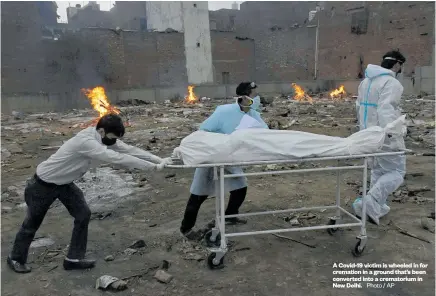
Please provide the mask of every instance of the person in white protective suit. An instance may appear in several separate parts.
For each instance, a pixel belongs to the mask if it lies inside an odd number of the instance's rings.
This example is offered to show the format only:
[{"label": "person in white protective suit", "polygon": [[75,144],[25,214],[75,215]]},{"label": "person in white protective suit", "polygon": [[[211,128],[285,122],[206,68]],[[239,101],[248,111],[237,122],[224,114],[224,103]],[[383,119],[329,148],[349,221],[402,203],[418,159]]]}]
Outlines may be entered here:
[{"label": "person in white protective suit", "polygon": [[[365,78],[361,83],[358,89],[358,97],[356,103],[357,112],[360,130],[375,126],[385,127],[396,119],[401,116],[400,102],[403,91],[403,87],[396,77],[402,71],[402,67],[406,60],[404,56],[398,51],[390,51],[383,56],[383,60],[381,66],[369,64],[365,72]],[[389,195],[399,188],[399,186],[403,183],[406,169],[406,158],[403,154],[402,155],[390,156],[376,157],[370,164],[371,174],[370,188],[365,201],[368,221],[379,225],[379,219],[388,213],[390,209],[386,203]],[[382,150],[386,152],[405,150],[404,136],[406,132],[405,130],[402,136],[397,136],[389,135],[386,139],[384,144]],[[362,200],[359,196],[353,204],[353,208],[357,216],[361,217],[362,213]]]},{"label": "person in white protective suit", "polygon": [[[256,122],[258,128],[269,128],[262,119],[259,112],[255,111],[260,107],[260,99],[255,90],[258,86],[253,82],[243,82],[236,87],[237,102],[233,104],[228,104],[217,107],[213,114],[200,125],[200,130],[216,133],[230,134],[242,126],[247,125],[253,126],[253,122]],[[204,235],[204,231],[200,230],[196,231],[192,229],[195,225],[198,213],[201,206],[208,196],[215,195],[215,183],[213,179],[213,168],[196,168],[194,178],[190,190],[191,194],[187,204],[180,230],[183,235],[190,240],[201,240]],[[245,177],[229,178],[225,180],[225,189],[230,192],[230,196],[227,208],[225,212],[226,215],[238,214],[239,209],[245,199],[247,191],[247,184]],[[226,223],[231,224],[246,224],[245,220],[235,217],[226,219]],[[243,173],[241,168],[234,167],[226,168],[226,173],[238,174]]]}]

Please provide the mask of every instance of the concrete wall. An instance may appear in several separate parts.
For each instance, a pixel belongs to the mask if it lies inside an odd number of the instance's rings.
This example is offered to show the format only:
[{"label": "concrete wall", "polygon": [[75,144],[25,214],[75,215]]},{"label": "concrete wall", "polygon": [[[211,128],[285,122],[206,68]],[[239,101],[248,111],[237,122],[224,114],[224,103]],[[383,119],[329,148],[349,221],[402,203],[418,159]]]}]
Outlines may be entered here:
[{"label": "concrete wall", "polygon": [[1,2],[1,68],[1,86],[2,92],[7,88],[19,89],[25,87],[28,92],[37,92],[41,90],[40,86],[43,84],[44,74],[44,60],[40,58],[43,56],[42,34],[41,30],[42,20],[39,14],[36,2],[21,2],[17,1],[5,2]]},{"label": "concrete wall", "polygon": [[146,6],[147,2],[143,1],[115,1],[115,6],[109,11],[113,14],[114,25],[119,27],[125,30],[141,30],[140,23],[140,18],[146,18]]},{"label": "concrete wall", "polygon": [[415,91],[418,93],[430,94],[434,94],[435,92],[435,67],[433,66],[425,66],[421,67],[416,67],[415,72]]},{"label": "concrete wall", "polygon": [[[223,32],[211,31],[213,64],[214,70],[214,80],[216,84],[224,84],[228,83],[233,84],[239,83],[242,81],[255,81],[255,42],[251,39],[240,38],[233,32]],[[228,82],[224,80],[228,78]]]},{"label": "concrete wall", "polygon": [[183,32],[183,21],[182,6],[182,2],[178,1],[146,1],[146,10],[147,26],[148,30],[164,31],[170,28],[179,32]]},{"label": "concrete wall", "polygon": [[213,83],[213,77],[211,39],[209,25],[209,20],[208,1],[199,1],[195,2],[191,1],[184,1],[182,5],[183,24],[185,47],[186,65],[189,83],[196,84]]},{"label": "concrete wall", "polygon": [[[368,64],[380,64],[383,54],[398,47],[407,59],[405,74],[410,77],[416,66],[425,66],[430,65],[434,43],[434,26],[435,4],[430,1],[412,2],[394,1],[390,2],[376,1],[372,2],[368,1],[340,2],[326,1],[320,3],[325,9],[320,11],[312,22],[308,22],[309,11],[315,10],[316,2],[312,1],[305,2],[285,1],[281,2],[263,1],[246,1],[240,5],[240,11],[219,10],[211,13],[211,21],[217,30],[231,30],[242,37],[252,37],[255,41],[256,81],[287,81],[313,78],[314,66],[315,28],[305,28],[309,25],[316,25],[316,19],[320,18],[318,77],[322,79],[356,79],[363,77],[364,69]],[[367,31],[360,34],[352,33],[352,21],[362,12],[366,13],[367,23]],[[233,29],[230,16],[234,15],[235,25]]]},{"label": "concrete wall", "polygon": [[[38,94],[30,95],[20,94],[2,95],[1,106],[2,112],[7,114],[13,111],[19,111],[33,113],[54,111],[52,112],[64,112],[72,109],[91,108],[89,101],[80,91],[74,91],[69,93],[47,94]],[[116,105],[123,101],[141,100],[149,102],[156,102],[161,103],[167,100],[184,98],[187,93],[187,84],[179,87],[167,87],[145,88],[126,90],[117,90],[107,91],[107,95],[111,103]],[[311,80],[295,82],[309,92],[329,91],[338,87],[343,84],[347,92],[351,95],[356,95],[360,80],[319,80],[315,81]],[[234,97],[237,84],[229,84],[227,85],[204,85],[195,87],[194,92],[198,98],[204,97],[215,98]],[[289,95],[292,93],[292,88],[291,83],[260,83],[257,88],[261,94],[274,96]],[[405,94],[413,93],[413,88],[410,79],[404,82]]]},{"label": "concrete wall", "polygon": [[[327,1],[324,11],[319,12],[320,19],[319,42],[319,77],[324,78],[328,77],[332,79],[342,78],[347,79],[355,79],[362,75],[367,64],[380,64],[383,55],[388,51],[399,48],[407,60],[404,71],[407,76],[411,76],[416,66],[423,66],[431,64],[432,45],[434,41],[434,22],[435,6],[434,2],[403,2],[399,1],[387,2],[333,2]],[[351,33],[351,29],[353,17],[366,12],[367,22],[367,31],[360,34]]]}]

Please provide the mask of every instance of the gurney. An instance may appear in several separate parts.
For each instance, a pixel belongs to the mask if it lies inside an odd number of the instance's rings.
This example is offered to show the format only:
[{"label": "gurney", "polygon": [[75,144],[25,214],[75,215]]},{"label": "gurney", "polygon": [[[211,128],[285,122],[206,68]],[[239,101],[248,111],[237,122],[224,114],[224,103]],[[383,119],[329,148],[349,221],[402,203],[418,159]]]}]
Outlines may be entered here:
[{"label": "gurney", "polygon": [[[174,150],[173,157],[173,164],[166,167],[176,169],[213,168],[213,177],[215,185],[215,210],[215,226],[204,236],[211,252],[207,260],[208,266],[212,269],[223,268],[224,258],[228,250],[227,239],[232,237],[262,234],[268,234],[325,229],[332,235],[340,228],[359,227],[360,231],[357,237],[357,242],[351,253],[357,257],[362,255],[367,244],[366,221],[366,203],[363,202],[362,215],[360,219],[342,207],[340,190],[341,172],[353,170],[362,170],[362,199],[366,200],[367,186],[368,163],[371,158],[380,156],[403,155],[406,151],[385,152],[381,151],[385,137],[400,133],[405,123],[405,118],[401,117],[394,124],[384,129],[377,127],[373,128],[372,135],[367,130],[354,134],[347,138],[330,137],[293,131],[287,131],[289,135],[305,135],[300,142],[292,138],[292,146],[285,146],[283,151],[278,152],[279,145],[268,143],[268,139],[265,135],[272,134],[276,131],[258,133],[257,135],[264,140],[260,146],[266,147],[274,146],[279,155],[284,158],[278,159],[276,154],[269,155],[260,151],[266,151],[271,148],[257,150],[254,156],[246,153],[260,145],[258,142],[254,148],[249,146],[256,134],[251,131],[243,131],[229,135],[210,135],[212,133],[196,132],[182,140],[181,145]],[[225,215],[225,180],[231,178],[270,175],[321,172],[332,172],[336,172],[336,191],[335,204],[250,213],[245,213],[234,215]],[[244,217],[260,215],[299,212],[324,209],[335,210],[335,215],[330,217],[326,225],[228,233],[226,229],[225,218]],[[288,169],[237,174],[225,174],[225,167],[244,167],[264,165],[315,162],[324,162],[326,161],[336,161],[337,165],[318,168],[300,169]],[[340,162],[346,160],[359,160],[363,162],[359,165],[341,165]],[[318,147],[319,155],[310,151],[309,146]],[[351,218],[352,223],[340,223],[345,216]],[[286,144],[285,134],[281,133],[281,142]],[[367,133],[364,139],[356,135],[363,132]],[[247,137],[241,136],[243,132],[252,135]],[[353,136],[356,142],[348,140]],[[351,153],[356,151],[364,151],[364,153]],[[342,152],[347,152],[342,155],[333,155]],[[235,161],[236,157],[245,161]],[[300,143],[304,143],[303,147],[298,147]],[[336,146],[337,141],[343,143]],[[326,141],[316,141],[322,138]],[[218,145],[219,149],[212,149]],[[309,137],[314,138],[308,142]],[[236,137],[240,139],[235,143]],[[211,162],[205,162],[208,158]],[[217,141],[212,140],[216,137]]]}]

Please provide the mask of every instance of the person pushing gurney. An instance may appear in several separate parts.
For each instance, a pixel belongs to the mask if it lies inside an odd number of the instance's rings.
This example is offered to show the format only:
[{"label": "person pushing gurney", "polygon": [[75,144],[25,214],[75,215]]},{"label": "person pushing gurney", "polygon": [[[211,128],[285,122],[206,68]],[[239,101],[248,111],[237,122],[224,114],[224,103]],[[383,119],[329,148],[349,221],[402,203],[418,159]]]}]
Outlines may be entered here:
[{"label": "person pushing gurney", "polygon": [[27,273],[32,270],[26,264],[29,248],[35,235],[51,205],[56,199],[60,200],[74,219],[74,227],[68,253],[63,263],[65,270],[94,268],[96,260],[84,259],[87,247],[88,226],[91,216],[91,212],[84,197],[83,193],[73,182],[82,177],[94,163],[106,162],[147,171],[162,170],[167,164],[171,164],[171,159],[163,159],[143,150],[126,144],[119,140],[126,132],[122,120],[119,116],[110,114],[102,117],[95,126],[86,128],[63,144],[55,154],[51,155],[49,159],[38,165],[35,174],[27,183],[24,194],[25,201],[27,205],[27,213],[24,221],[17,235],[11,252],[7,259],[7,263],[12,270],[18,273]]},{"label": "person pushing gurney", "polygon": [[[390,51],[383,56],[383,60],[380,66],[369,64],[365,72],[366,78],[363,80],[358,89],[358,98],[356,102],[357,113],[359,122],[360,130],[363,130],[373,126],[379,126],[383,128],[388,124],[394,121],[401,115],[400,102],[403,91],[403,87],[396,77],[402,71],[402,67],[406,60],[404,56],[398,51]],[[369,217],[369,221],[378,225],[380,218],[387,214],[390,210],[386,203],[388,196],[396,190],[403,183],[406,170],[406,157],[402,155],[376,157],[371,165],[371,182],[370,189],[366,197],[366,212]],[[395,136],[387,137],[382,150],[386,152],[403,150],[406,149],[403,136],[407,133],[405,130],[402,136]],[[353,208],[357,216],[361,217],[362,209],[362,198],[357,198],[353,204]]]},{"label": "person pushing gurney", "polygon": [[[249,125],[250,127],[269,128],[262,119],[259,112],[255,111],[260,107],[260,99],[255,90],[258,86],[253,82],[243,82],[236,87],[237,102],[233,104],[228,104],[217,107],[213,114],[200,125],[200,130],[216,133],[229,134],[244,125]],[[181,233],[189,240],[201,240],[204,234],[202,231],[196,231],[192,229],[195,225],[198,213],[201,206],[208,196],[215,195],[215,184],[213,178],[213,168],[196,168],[194,178],[190,190],[191,194],[185,210],[184,217],[180,229]],[[231,193],[225,215],[231,215],[238,214],[239,209],[245,199],[247,191],[247,183],[244,177],[226,179],[225,188]],[[226,223],[231,224],[245,224],[247,221],[236,217],[226,219]],[[238,174],[243,173],[241,168],[234,167],[226,168],[227,173]]]}]

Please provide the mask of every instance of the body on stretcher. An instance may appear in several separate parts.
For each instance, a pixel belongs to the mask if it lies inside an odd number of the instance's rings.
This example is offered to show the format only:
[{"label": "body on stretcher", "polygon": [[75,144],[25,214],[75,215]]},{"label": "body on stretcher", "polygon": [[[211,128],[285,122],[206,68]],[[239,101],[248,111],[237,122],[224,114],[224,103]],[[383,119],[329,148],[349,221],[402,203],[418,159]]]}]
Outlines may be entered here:
[{"label": "body on stretcher", "polygon": [[[224,257],[227,252],[227,238],[232,237],[263,234],[325,229],[332,235],[340,228],[356,227],[360,227],[360,231],[357,237],[357,242],[352,252],[354,256],[361,256],[367,244],[366,225],[366,207],[364,203],[360,220],[341,206],[340,191],[341,172],[351,170],[361,170],[363,173],[362,177],[363,191],[362,198],[366,199],[367,185],[368,161],[369,158],[391,155],[404,155],[404,151],[397,152],[382,152],[366,154],[322,157],[315,157],[295,159],[275,160],[262,160],[248,162],[226,163],[205,163],[193,165],[179,164],[184,162],[175,158],[173,164],[166,167],[171,168],[178,169],[201,168],[213,168],[216,194],[216,212],[215,227],[204,236],[210,248],[211,253],[208,258],[208,266],[212,269],[222,268],[224,263]],[[329,171],[336,171],[336,192],[335,205],[328,205],[271,211],[233,215],[226,216],[224,203],[225,197],[225,179],[244,176],[246,177],[253,176],[279,174],[305,173],[318,172],[326,172]],[[231,233],[226,233],[225,222],[225,218],[254,216],[259,215],[316,210],[321,210],[323,209],[335,210],[335,215],[329,218],[328,224],[324,225],[296,228],[277,229]],[[225,174],[225,167],[232,166],[246,166],[276,164],[310,162],[332,161],[333,160],[337,161],[339,165],[320,168],[270,171],[236,174]],[[344,160],[364,160],[361,165],[347,166],[340,166],[339,162]],[[350,223],[340,223],[345,216],[354,221]]]}]

